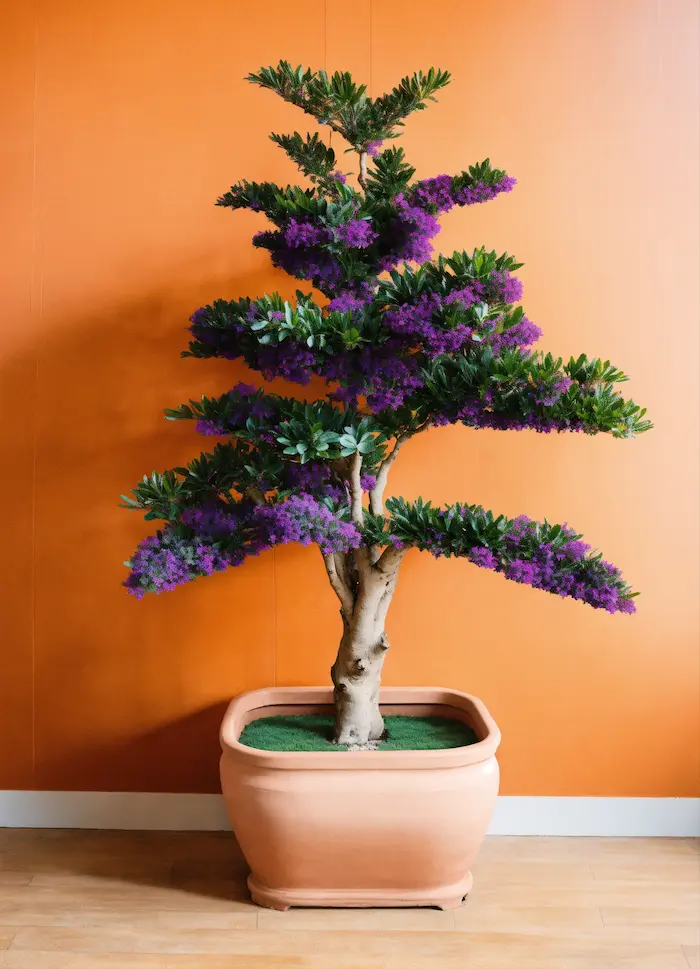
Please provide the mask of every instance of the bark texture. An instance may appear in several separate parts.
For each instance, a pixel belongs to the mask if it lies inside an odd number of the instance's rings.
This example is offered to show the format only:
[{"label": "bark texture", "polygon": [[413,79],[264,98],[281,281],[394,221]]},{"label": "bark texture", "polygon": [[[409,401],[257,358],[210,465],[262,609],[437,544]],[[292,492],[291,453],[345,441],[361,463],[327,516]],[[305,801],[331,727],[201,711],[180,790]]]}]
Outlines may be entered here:
[{"label": "bark texture", "polygon": [[[380,740],[384,732],[384,722],[379,710],[379,690],[384,659],[389,646],[385,631],[385,620],[397,580],[401,554],[392,548],[381,555],[375,565],[371,563],[368,555],[359,554],[357,568],[347,567],[344,574],[356,577],[356,590],[351,590],[352,610],[346,608],[341,597],[341,613],[343,617],[344,629],[337,657],[331,671],[334,688],[335,710],[335,739],[337,743],[357,747],[367,747]],[[366,548],[359,553],[368,553]],[[350,599],[344,597],[349,606]]]}]

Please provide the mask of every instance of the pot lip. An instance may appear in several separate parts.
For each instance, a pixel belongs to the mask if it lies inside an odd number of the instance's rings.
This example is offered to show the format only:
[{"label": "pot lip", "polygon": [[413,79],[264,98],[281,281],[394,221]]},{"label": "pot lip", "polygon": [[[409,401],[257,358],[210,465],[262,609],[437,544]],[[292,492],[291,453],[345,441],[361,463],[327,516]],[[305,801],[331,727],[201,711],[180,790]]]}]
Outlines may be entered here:
[{"label": "pot lip", "polygon": [[231,701],[221,723],[220,738],[223,758],[263,769],[300,770],[375,770],[398,769],[403,770],[456,768],[480,763],[494,756],[500,742],[500,731],[482,701],[476,697],[461,691],[444,688],[424,687],[380,687],[380,705],[430,704],[447,706],[462,711],[481,739],[469,746],[436,750],[408,751],[351,751],[347,752],[267,751],[242,745],[238,739],[251,711],[292,705],[331,705],[334,701],[332,687],[274,687],[245,692]]}]

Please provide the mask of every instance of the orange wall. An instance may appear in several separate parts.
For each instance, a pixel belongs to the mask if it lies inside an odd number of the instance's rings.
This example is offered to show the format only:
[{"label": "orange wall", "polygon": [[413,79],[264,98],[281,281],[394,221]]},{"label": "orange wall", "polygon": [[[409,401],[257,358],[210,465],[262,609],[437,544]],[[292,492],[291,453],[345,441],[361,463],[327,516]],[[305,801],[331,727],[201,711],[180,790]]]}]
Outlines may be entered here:
[{"label": "orange wall", "polygon": [[394,0],[324,1],[136,0],[7,0],[2,40],[3,302],[0,324],[4,538],[0,559],[4,645],[0,695],[0,787],[206,791],[217,789],[217,722],[223,701],[239,691],[269,684],[326,683],[338,635],[336,608],[316,552],[293,547],[253,560],[244,568],[138,604],[122,591],[123,566],[146,527],[115,504],[143,472],[185,462],[201,444],[190,426],[163,423],[161,409],[196,395],[221,392],[243,375],[239,366],[179,359],[188,314],[204,301],[291,286],[249,242],[259,217],[213,208],[215,196],[241,177],[290,179],[293,169],[266,134],[307,125],[303,115],[240,80],[246,72],[281,58],[358,72],[377,94],[409,71],[435,63],[455,73],[439,104],[410,122],[404,144],[422,176],[457,170],[488,155],[520,180],[512,196],[444,218],[441,249],[485,244],[520,256],[529,314],[546,330],[542,345],[565,355],[583,350],[611,358],[634,377],[628,392],[647,405],[658,428],[637,441],[439,429],[413,441],[396,467],[392,489],[409,497],[480,502],[499,511],[574,523],[643,591],[637,617],[613,617],[505,581],[461,562],[408,555],[391,618],[386,683],[447,684],[482,695],[501,725],[504,794],[689,796],[699,794],[697,495],[697,15],[694,0],[506,1],[496,6],[446,0],[431,9]]}]

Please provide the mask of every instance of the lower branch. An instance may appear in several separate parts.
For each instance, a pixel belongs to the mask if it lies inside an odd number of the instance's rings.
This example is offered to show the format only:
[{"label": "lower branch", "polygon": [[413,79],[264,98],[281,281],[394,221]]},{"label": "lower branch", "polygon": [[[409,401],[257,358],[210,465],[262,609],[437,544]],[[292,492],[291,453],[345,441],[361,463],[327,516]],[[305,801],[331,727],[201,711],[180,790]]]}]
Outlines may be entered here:
[{"label": "lower branch", "polygon": [[348,584],[342,565],[339,560],[344,553],[333,553],[323,556],[324,563],[330,583],[341,604],[341,612],[345,621],[349,621],[352,617],[354,606],[354,596],[352,590]]}]

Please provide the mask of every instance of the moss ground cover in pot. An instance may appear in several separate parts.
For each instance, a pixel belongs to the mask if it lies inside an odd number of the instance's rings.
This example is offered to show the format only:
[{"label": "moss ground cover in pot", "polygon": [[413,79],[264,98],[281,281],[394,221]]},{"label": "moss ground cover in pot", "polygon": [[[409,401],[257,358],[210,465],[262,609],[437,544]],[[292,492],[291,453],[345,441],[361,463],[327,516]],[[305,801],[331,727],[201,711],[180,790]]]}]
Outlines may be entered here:
[{"label": "moss ground cover in pot", "polygon": [[[245,727],[239,739],[241,744],[263,750],[282,751],[345,751],[347,747],[333,743],[334,718],[330,715],[316,714],[298,715],[274,716],[257,719]],[[478,739],[473,729],[461,721],[438,716],[410,716],[390,715],[384,717],[385,735],[377,745],[379,751],[451,749],[476,743]]]},{"label": "moss ground cover in pot", "polygon": [[[321,134],[272,134],[272,139],[303,172],[302,186],[242,180],[219,197],[217,205],[261,213],[268,221],[252,242],[269,253],[273,264],[302,282],[293,300],[274,293],[255,298],[220,299],[193,311],[187,357],[244,361],[255,379],[165,411],[168,419],[194,421],[198,432],[220,440],[185,466],[145,476],[124,502],[162,524],[134,553],[125,585],[137,598],[242,565],[250,557],[285,543],[317,544],[340,614],[340,645],[331,670],[332,692],[301,691],[294,714],[333,714],[334,750],[254,749],[239,740],[249,721],[283,712],[285,688],[234,701],[222,728],[222,784],[234,830],[252,869],[251,891],[262,904],[456,904],[469,887],[468,867],[488,824],[497,789],[498,730],[479,700],[454,690],[413,694],[379,687],[389,642],[384,628],[403,561],[412,549],[459,558],[518,583],[612,613],[634,613],[634,595],[618,568],[603,559],[568,525],[497,514],[465,500],[437,508],[422,499],[387,495],[390,469],[414,436],[457,423],[476,430],[601,433],[624,439],[650,429],[644,410],[617,390],[626,376],[612,363],[582,354],[567,361],[533,348],[542,332],[525,314],[516,258],[481,248],[432,258],[441,213],[494,200],[514,189],[515,179],[486,160],[457,173],[420,179],[396,141],[409,114],[424,108],[451,79],[446,71],[432,69],[403,78],[388,94],[373,98],[346,73],[327,74],[281,62],[247,78],[319,121]],[[479,739],[470,745],[438,749],[382,749],[386,714],[438,716],[447,705]],[[312,388],[305,398],[270,392],[262,383],[278,378]],[[439,589],[424,590],[426,609],[440,609]]]}]

